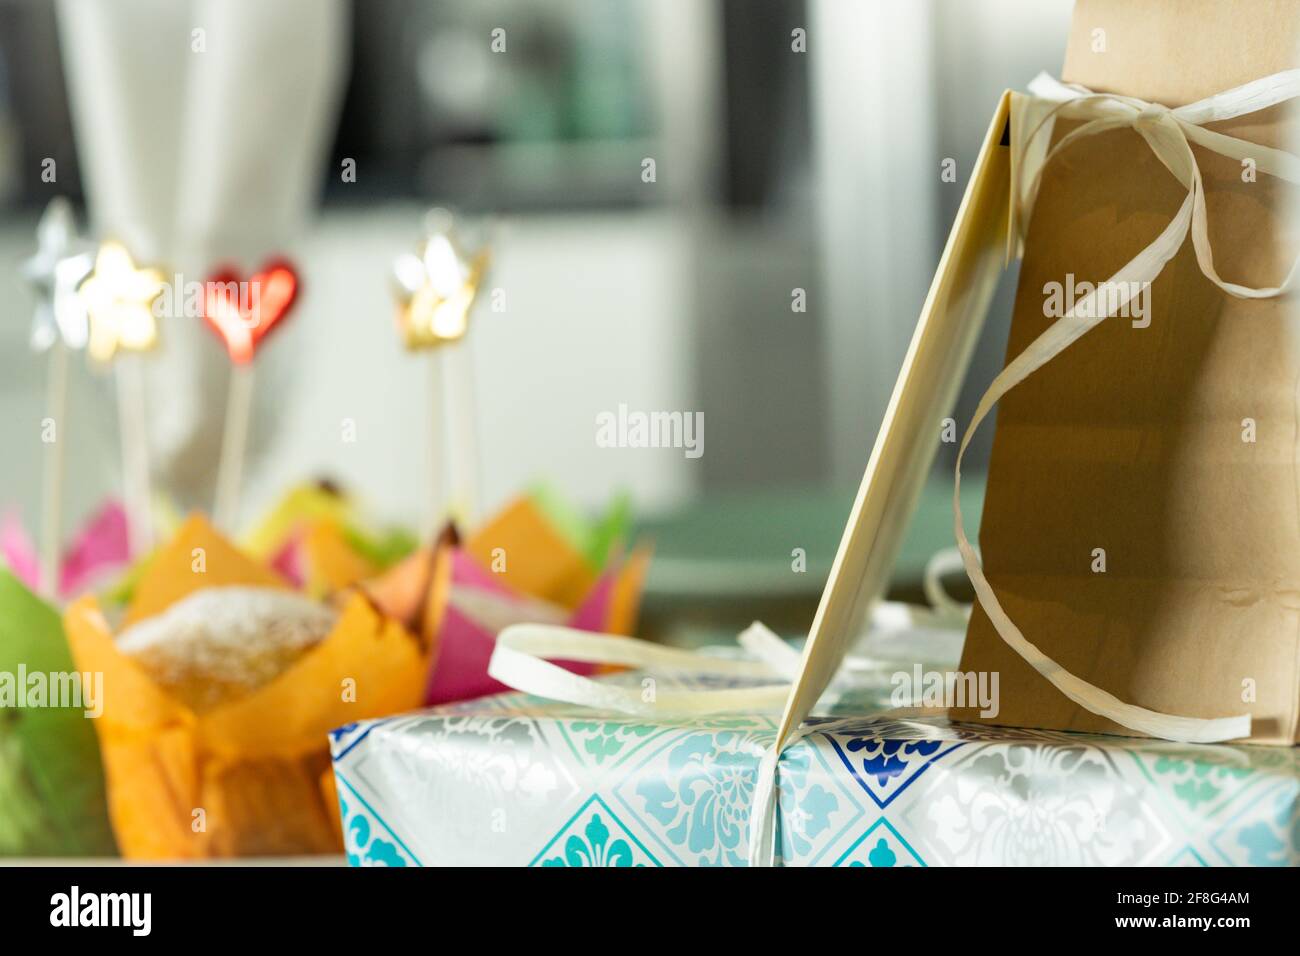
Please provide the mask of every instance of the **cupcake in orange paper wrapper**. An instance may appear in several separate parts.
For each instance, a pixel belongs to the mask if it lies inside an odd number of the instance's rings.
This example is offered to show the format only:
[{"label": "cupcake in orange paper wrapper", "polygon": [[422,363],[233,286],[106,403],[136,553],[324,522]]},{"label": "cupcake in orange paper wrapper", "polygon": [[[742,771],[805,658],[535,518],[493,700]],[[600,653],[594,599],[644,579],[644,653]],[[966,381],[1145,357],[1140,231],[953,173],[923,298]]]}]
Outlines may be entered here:
[{"label": "cupcake in orange paper wrapper", "polygon": [[95,720],[107,782],[110,819],[122,854],[135,860],[338,853],[341,843],[329,770],[327,731],[342,724],[410,709],[421,703],[429,657],[424,642],[359,589],[345,591],[326,604],[298,592],[277,571],[239,551],[196,515],[152,558],[136,584],[121,624],[114,628],[93,596],[70,605],[63,620],[77,668],[103,674],[103,713]]},{"label": "cupcake in orange paper wrapper", "polygon": [[307,593],[319,597],[368,578],[374,577],[415,551],[419,545],[415,536],[399,528],[381,528],[367,516],[352,496],[329,480],[299,484],[288,491],[240,541],[246,554],[269,565]]},{"label": "cupcake in orange paper wrapper", "polygon": [[[580,629],[615,634],[633,633],[650,553],[644,546],[625,556],[620,552],[627,532],[627,508],[621,501],[600,522],[585,523],[558,510],[561,506],[541,492],[534,492],[513,502],[462,542],[452,529],[443,534],[433,556],[419,551],[381,577],[364,585],[378,604],[403,619],[418,618],[432,655],[424,702],[431,705],[476,698],[507,689],[486,674],[498,631],[511,624],[525,622],[557,623]],[[602,669],[588,663],[556,661],[576,673],[589,674]],[[426,594],[415,584],[432,581]]]}]

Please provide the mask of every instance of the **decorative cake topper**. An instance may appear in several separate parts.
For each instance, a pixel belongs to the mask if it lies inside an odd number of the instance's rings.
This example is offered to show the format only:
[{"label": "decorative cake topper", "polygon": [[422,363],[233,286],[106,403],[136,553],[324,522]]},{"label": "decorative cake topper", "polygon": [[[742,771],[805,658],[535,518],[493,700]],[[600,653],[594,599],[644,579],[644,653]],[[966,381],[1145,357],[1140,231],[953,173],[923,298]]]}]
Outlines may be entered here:
[{"label": "decorative cake topper", "polygon": [[80,285],[80,293],[89,321],[89,353],[96,361],[107,362],[120,350],[136,352],[148,351],[156,346],[158,337],[157,322],[152,306],[165,287],[162,274],[156,269],[138,267],[125,247],[117,241],[107,240],[100,246],[91,272]]},{"label": "decorative cake topper", "polygon": [[299,284],[297,272],[293,264],[286,259],[277,259],[269,262],[245,281],[233,270],[225,270],[209,278],[204,288],[204,321],[224,342],[232,363],[239,365],[250,363],[260,343],[289,313],[296,300]]},{"label": "decorative cake topper", "polygon": [[[91,273],[80,284],[79,293],[89,321],[88,352],[96,362],[107,363],[115,358],[134,359],[157,346],[158,331],[154,305],[166,286],[161,271],[148,267],[138,267],[125,246],[114,240],[105,240],[99,247]],[[115,367],[123,463],[124,495],[128,511],[132,554],[137,557],[152,548],[152,497],[143,370],[138,361],[117,361]],[[119,352],[138,354],[118,357]]]},{"label": "decorative cake topper", "polygon": [[89,335],[87,315],[77,288],[93,267],[89,244],[78,236],[71,204],[61,196],[51,200],[37,226],[37,251],[23,264],[23,274],[34,290],[37,299],[30,340],[33,350],[48,353],[45,416],[41,427],[45,447],[43,469],[40,561],[35,585],[52,598],[58,590],[58,559],[61,546],[62,496],[66,426],[68,351],[86,347]]},{"label": "decorative cake topper", "polygon": [[69,349],[85,348],[88,338],[88,321],[85,307],[77,288],[92,269],[93,260],[89,245],[77,232],[75,218],[69,200],[58,196],[49,203],[37,226],[37,251],[24,263],[23,273],[38,297],[30,339],[33,350],[44,352],[59,341]]},{"label": "decorative cake topper", "polygon": [[462,340],[468,329],[468,320],[490,258],[485,247],[471,257],[464,253],[453,230],[451,213],[439,209],[431,212],[426,221],[427,234],[416,252],[402,255],[394,262],[394,275],[399,288],[398,327],[407,348],[412,350],[435,348]]},{"label": "decorative cake topper", "polygon": [[472,522],[478,487],[478,450],[472,364],[464,346],[447,348],[466,341],[470,314],[485,276],[490,253],[484,245],[471,258],[461,248],[455,234],[452,214],[436,207],[425,217],[425,236],[416,253],[403,254],[394,263],[393,271],[399,291],[397,326],[408,351],[426,351],[429,355],[429,404],[440,406],[430,413],[429,512],[425,532],[432,535],[451,509],[466,523]]},{"label": "decorative cake topper", "polygon": [[213,275],[205,284],[203,301],[204,321],[223,342],[232,364],[212,517],[219,527],[231,532],[238,517],[242,467],[251,415],[254,382],[253,363],[259,344],[290,312],[297,300],[300,284],[296,267],[287,258],[277,257],[265,263],[261,269],[246,280],[241,280],[235,269],[224,269]]}]

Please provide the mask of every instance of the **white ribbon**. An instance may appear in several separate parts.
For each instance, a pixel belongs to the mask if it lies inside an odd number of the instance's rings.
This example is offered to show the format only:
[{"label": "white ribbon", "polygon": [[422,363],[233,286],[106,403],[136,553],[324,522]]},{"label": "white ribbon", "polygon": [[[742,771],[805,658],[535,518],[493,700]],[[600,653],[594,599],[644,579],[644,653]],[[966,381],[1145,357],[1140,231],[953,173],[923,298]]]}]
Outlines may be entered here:
[{"label": "white ribbon", "polygon": [[[557,625],[517,624],[506,628],[498,635],[488,669],[489,676],[514,689],[553,700],[635,716],[691,715],[764,711],[782,706],[788,694],[791,654],[796,675],[800,657],[761,623],[754,622],[738,639],[758,660],[741,660],[672,648],[635,638],[594,633]],[[655,684],[630,688],[574,674],[545,658],[631,667],[651,672],[772,681],[761,686],[719,689],[659,690]]]},{"label": "white ribbon", "polygon": [[[739,659],[715,653],[683,650],[630,637],[592,632],[552,623],[518,623],[500,628],[488,668],[489,676],[516,690],[552,700],[633,715],[697,715],[732,712],[751,713],[783,707],[791,683],[800,676],[802,654],[757,620],[736,637],[749,659]],[[924,590],[934,608],[919,607],[899,602],[880,601],[871,610],[871,630],[877,632],[911,631],[919,627],[965,629],[971,606],[956,601],[943,589],[941,577],[962,567],[957,549],[946,549],[931,556],[923,572]],[[628,667],[647,671],[716,678],[740,678],[763,686],[659,692],[656,687],[628,688],[584,677],[553,663],[553,659]],[[881,660],[859,654],[846,656],[841,667],[844,673],[880,669]],[[464,603],[453,594],[452,603]]]},{"label": "white ribbon", "polygon": [[[684,716],[775,711],[785,705],[791,683],[799,677],[802,661],[800,653],[760,622],[754,622],[736,639],[750,659],[738,659],[713,653],[681,650],[631,637],[595,633],[552,624],[513,624],[499,632],[488,668],[489,675],[507,686],[535,696],[604,711],[644,717]],[[872,608],[872,629],[878,633],[919,627],[965,627],[970,608],[950,597],[942,588],[942,576],[957,569],[952,548],[934,554],[924,570],[924,588],[935,608],[921,608],[897,602],[880,601]],[[772,866],[775,854],[776,773],[781,751],[814,730],[826,730],[834,725],[796,727],[780,749],[771,746],[761,751],[750,820],[749,865]],[[589,678],[564,669],[551,660],[563,660],[630,667],[654,673],[762,682],[742,687],[714,689],[659,690],[655,683],[627,686]],[[843,673],[879,668],[882,662],[860,655],[849,655],[843,662]],[[925,708],[894,708],[888,712],[895,717],[931,715]]]},{"label": "white ribbon", "polygon": [[[1077,140],[1115,128],[1133,128],[1189,193],[1170,223],[1152,243],[1098,288],[1118,289],[1095,308],[1095,289],[1006,366],[984,394],[961,442],[955,469],[954,522],[958,554],[986,613],[1002,638],[1054,686],[1082,707],[1139,733],[1174,741],[1208,743],[1249,736],[1250,716],[1200,719],[1168,715],[1131,705],[1067,672],[1028,641],[1003,610],[983,572],[978,553],[965,534],[960,504],[961,461],[977,428],[1001,397],[1103,320],[1120,311],[1143,285],[1154,280],[1191,234],[1198,262],[1205,275],[1228,294],[1248,298],[1273,297],[1289,289],[1297,269],[1296,263],[1280,286],[1257,289],[1223,281],[1215,271],[1209,242],[1203,185],[1190,143],[1234,159],[1254,159],[1257,169],[1290,182],[1300,182],[1300,157],[1205,129],[1202,125],[1245,115],[1300,96],[1300,69],[1276,74],[1174,110],[1132,97],[1096,93],[1040,75],[1029,85],[1031,96],[1013,95],[1012,153],[1013,203],[1010,242],[1021,247],[1046,163]],[[800,671],[800,655],[757,621],[738,637],[752,661],[673,649],[628,637],[595,634],[551,625],[513,625],[499,633],[488,674],[519,691],[586,707],[644,716],[755,712],[782,705]],[[714,677],[738,677],[764,681],[760,686],[656,692],[653,687],[622,687],[571,673],[544,658],[575,660]],[[774,863],[780,749],[770,746],[761,755],[750,820],[749,861],[752,866]],[[892,627],[964,621],[968,609],[945,595],[938,579],[955,566],[942,551],[926,569],[925,592],[936,610],[922,611],[882,601],[873,611],[873,623]],[[1056,117],[1085,121],[1048,149],[1046,143]],[[805,736],[833,725],[802,725],[784,741],[782,750]],[[845,669],[862,663],[846,657]]]},{"label": "white ribbon", "polygon": [[[1201,124],[1226,120],[1263,109],[1300,96],[1300,70],[1291,70],[1264,78],[1174,110],[1132,97],[1093,93],[1040,74],[1029,87],[1034,98],[1015,96],[1012,109],[1021,111],[1013,122],[1014,222],[1023,237],[1046,163],[1081,138],[1118,128],[1133,128],[1189,193],[1170,223],[1148,247],[1076,304],[1005,367],[983,395],[961,442],[955,468],[954,522],[957,545],[981,606],[1002,639],[1068,698],[1085,709],[1147,736],[1183,742],[1211,743],[1250,736],[1249,714],[1210,720],[1169,715],[1126,703],[1067,671],[1028,640],[1002,608],[965,533],[960,498],[962,459],[977,428],[1001,397],[1099,323],[1120,311],[1137,291],[1153,281],[1182,246],[1190,232],[1201,271],[1224,292],[1241,298],[1275,297],[1288,289],[1296,272],[1295,262],[1280,286],[1257,289],[1223,281],[1215,271],[1209,239],[1203,183],[1190,143],[1234,159],[1254,158],[1258,169],[1290,182],[1300,182],[1300,157],[1202,128]],[[1034,144],[1056,116],[1085,121],[1045,152]],[[1095,303],[1100,289],[1110,290]]]},{"label": "white ribbon", "polygon": [[[788,697],[790,684],[800,673],[800,654],[757,621],[738,636],[738,641],[756,660],[742,660],[676,649],[634,638],[592,633],[553,625],[522,624],[509,626],[498,635],[488,670],[489,675],[508,686],[541,697],[605,711],[650,717],[703,715],[733,712],[750,713],[779,709]],[[595,680],[569,672],[543,657],[642,668],[652,672],[769,680],[773,683],[738,688],[658,691],[654,684],[629,687]],[[781,750],[770,746],[761,751],[749,824],[749,865],[768,866],[774,864],[777,768]],[[806,725],[796,729],[785,742],[785,748],[812,730]]]}]

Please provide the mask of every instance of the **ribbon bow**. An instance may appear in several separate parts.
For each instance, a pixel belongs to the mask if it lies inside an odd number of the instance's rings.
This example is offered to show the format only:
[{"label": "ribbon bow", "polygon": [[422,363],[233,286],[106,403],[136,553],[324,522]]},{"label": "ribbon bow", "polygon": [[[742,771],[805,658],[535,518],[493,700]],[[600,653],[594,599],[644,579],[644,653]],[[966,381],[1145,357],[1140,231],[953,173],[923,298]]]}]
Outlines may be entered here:
[{"label": "ribbon bow", "polygon": [[[1080,86],[1063,83],[1041,72],[1029,85],[1030,95],[1013,94],[1012,111],[1020,118],[1013,124],[1014,234],[1022,243],[1046,163],[1080,139],[1127,126],[1139,133],[1169,172],[1189,191],[1186,200],[1164,232],[1125,268],[1141,263],[1150,281],[1182,246],[1190,229],[1198,263],[1204,275],[1223,291],[1241,298],[1265,298],[1279,295],[1290,287],[1300,261],[1299,257],[1279,287],[1254,288],[1224,281],[1215,269],[1210,241],[1203,183],[1191,143],[1237,161],[1254,161],[1257,170],[1292,183],[1300,183],[1300,157],[1282,150],[1264,146],[1204,128],[1205,124],[1224,121],[1253,113],[1300,96],[1300,68],[1268,76],[1176,109],[1128,96],[1092,92]],[[1052,121],[1057,117],[1085,121],[1047,150]]]}]

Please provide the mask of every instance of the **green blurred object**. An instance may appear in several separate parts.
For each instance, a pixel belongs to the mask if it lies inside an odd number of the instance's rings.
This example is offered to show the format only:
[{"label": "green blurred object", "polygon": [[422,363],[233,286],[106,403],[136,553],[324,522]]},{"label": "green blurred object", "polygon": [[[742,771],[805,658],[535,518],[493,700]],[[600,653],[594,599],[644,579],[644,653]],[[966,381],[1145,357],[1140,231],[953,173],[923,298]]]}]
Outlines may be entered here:
[{"label": "green blurred object", "polygon": [[[854,500],[853,490],[811,490],[766,492],[706,499],[663,520],[643,522],[636,530],[655,541],[655,557],[646,590],[664,598],[693,596],[721,598],[779,594],[799,595],[822,592]],[[923,491],[894,570],[892,587],[908,590],[919,585],[926,563],[935,552],[954,546],[951,479],[931,479]],[[975,475],[964,480],[963,509],[972,539],[977,532],[984,490],[983,480]],[[805,572],[794,571],[795,549],[802,549],[807,562]]]},{"label": "green blurred object", "polygon": [[579,512],[572,504],[549,485],[539,484],[530,489],[529,495],[538,508],[595,570],[603,570],[615,550],[629,541],[632,513],[630,496],[626,493],[617,493],[602,516],[592,519]]},{"label": "green blurred object", "polygon": [[[95,731],[82,709],[47,707],[0,707],[0,856],[115,856],[116,848],[108,818],[103,774]],[[17,676],[21,664],[28,673],[72,672],[74,667],[58,613],[26,589],[8,570],[0,567],[0,670]]]},{"label": "green blurred object", "polygon": [[[655,555],[648,572],[643,605],[644,635],[682,646],[733,640],[736,631],[758,618],[785,635],[807,633],[851,510],[856,490],[811,488],[709,497],[664,518],[639,523],[635,534],[654,543]],[[951,476],[935,475],[925,485],[894,568],[889,593],[894,599],[923,602],[921,583],[926,564],[934,553],[954,546]],[[962,498],[968,533],[975,541],[984,493],[983,475],[964,477]],[[957,598],[969,598],[968,584],[962,579],[951,588]]]},{"label": "green blurred object", "polygon": [[153,556],[153,551],[143,557],[137,559],[122,572],[121,576],[104,590],[101,595],[103,602],[108,606],[116,608],[124,608],[131,602],[136,587],[146,571]]},{"label": "green blurred object", "polygon": [[403,528],[392,528],[371,532],[346,525],[343,529],[343,534],[350,545],[356,552],[378,568],[385,569],[397,563],[419,548],[419,541],[415,534]]}]

